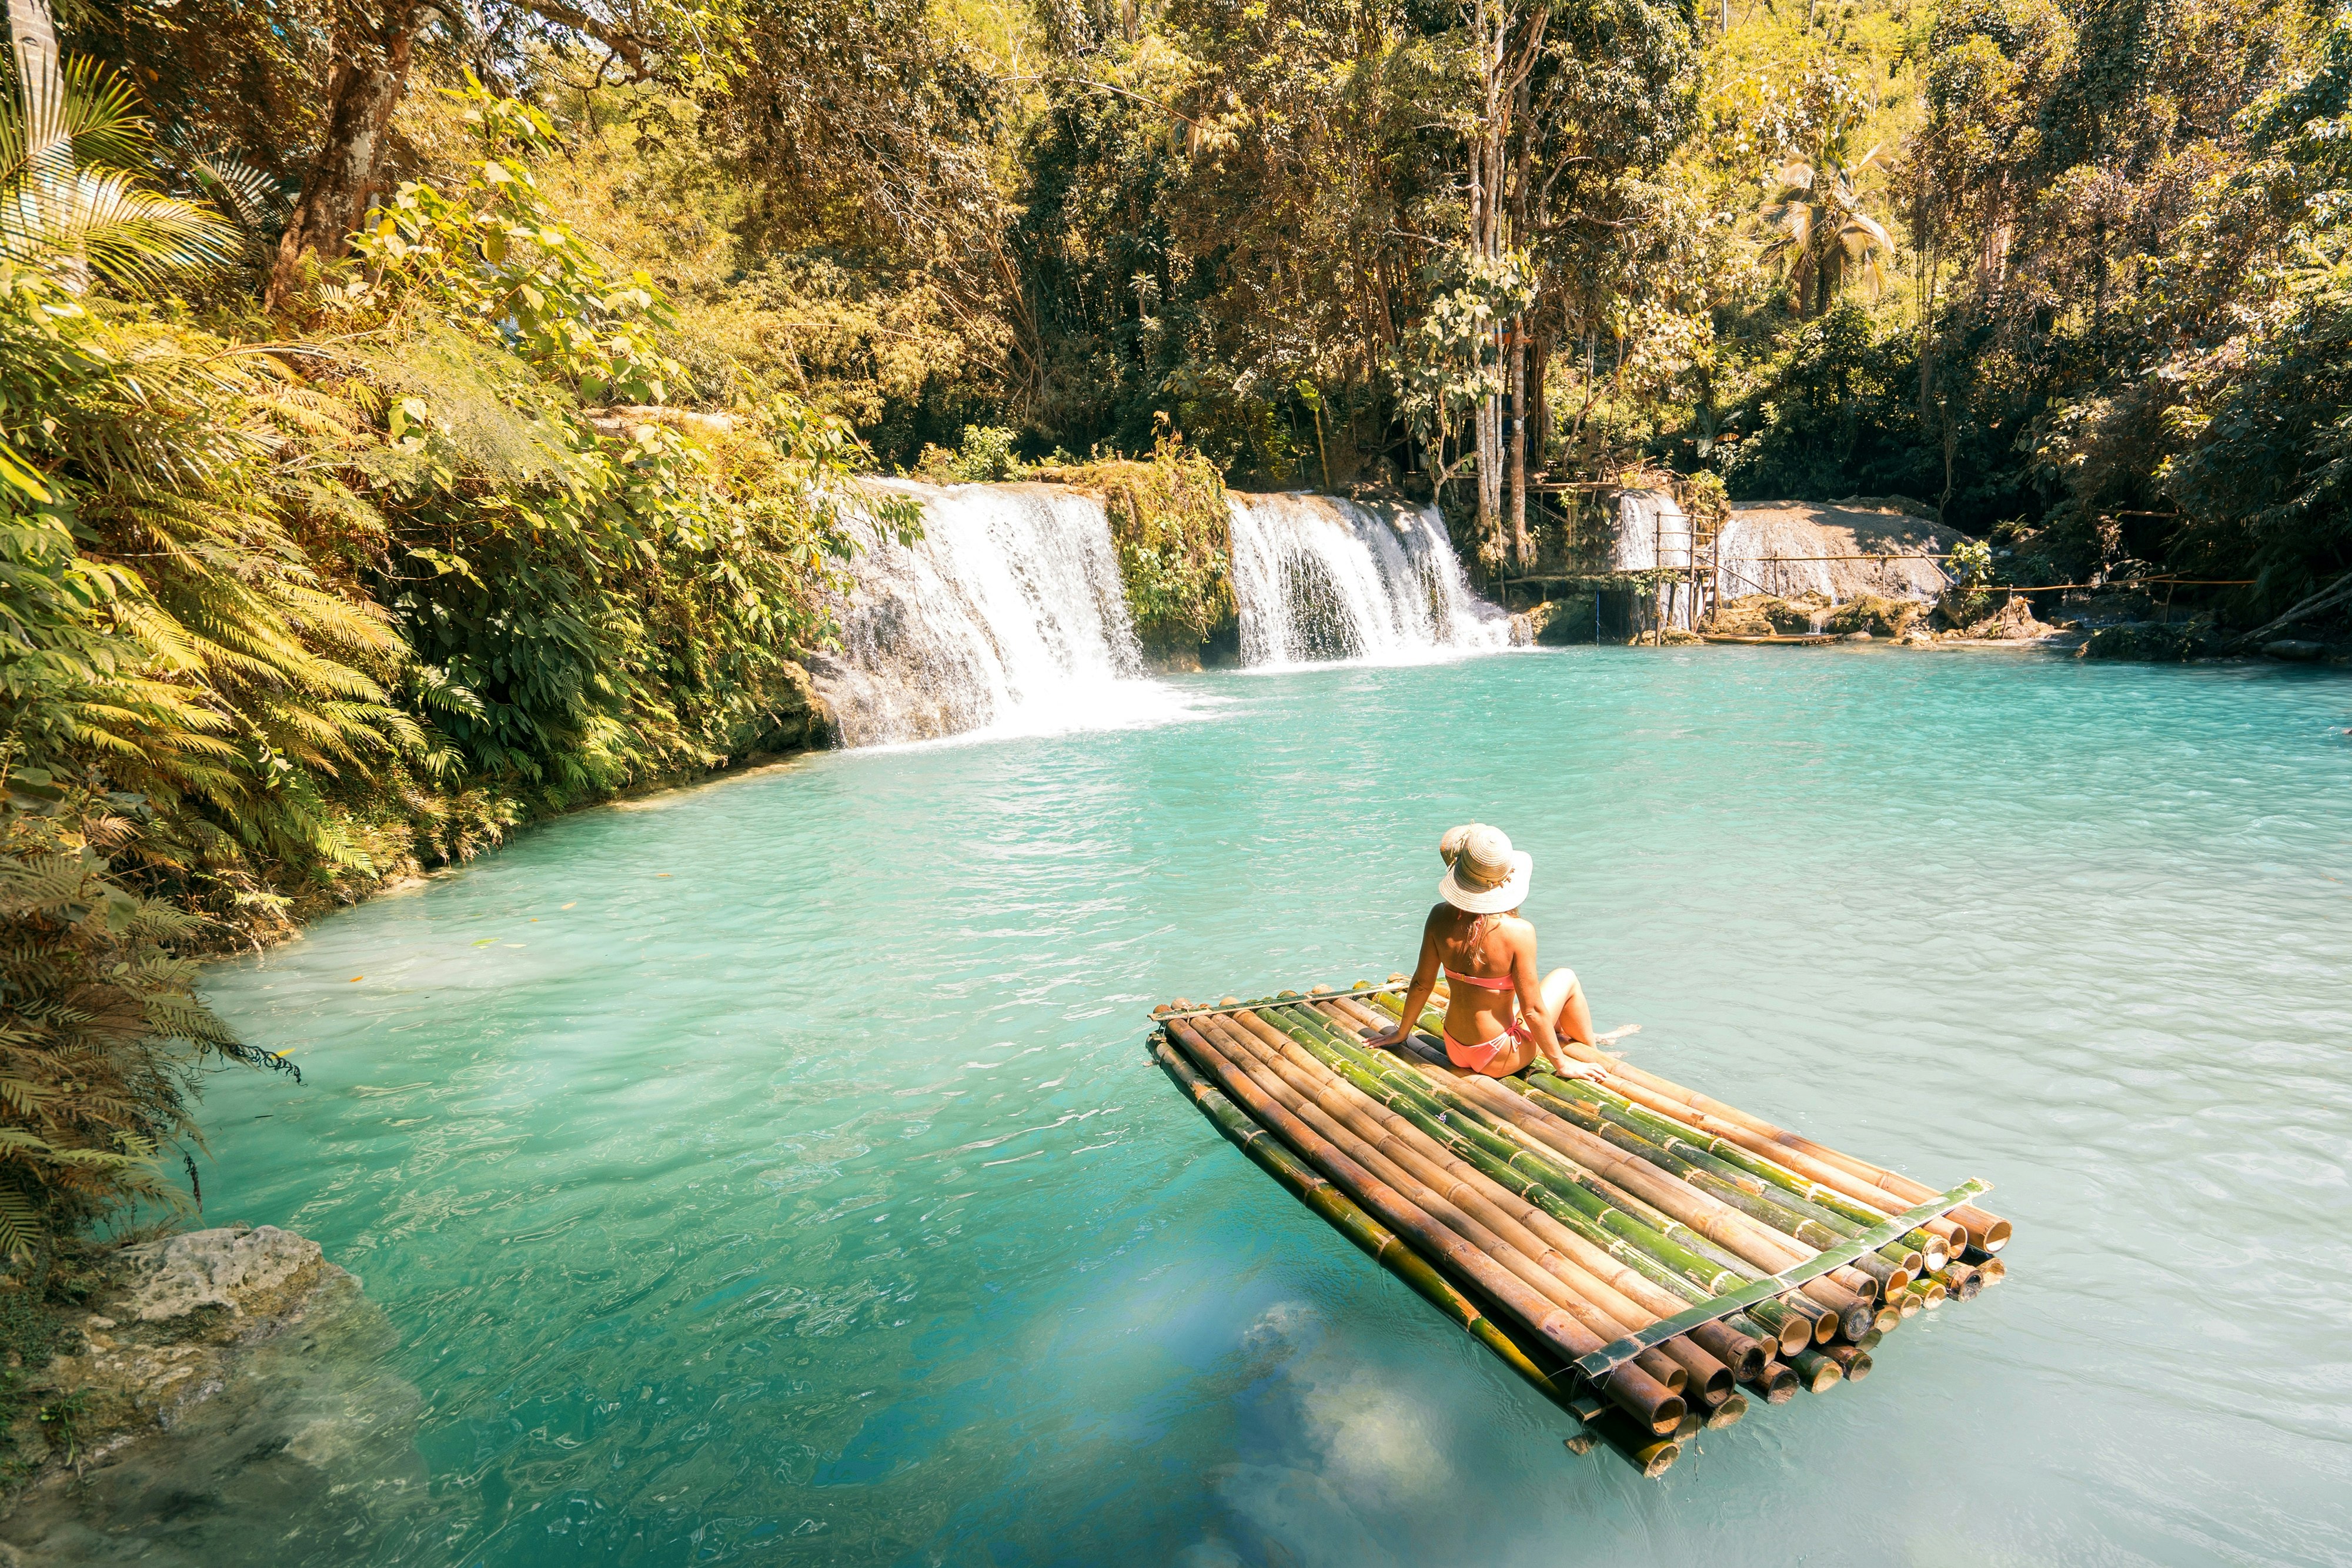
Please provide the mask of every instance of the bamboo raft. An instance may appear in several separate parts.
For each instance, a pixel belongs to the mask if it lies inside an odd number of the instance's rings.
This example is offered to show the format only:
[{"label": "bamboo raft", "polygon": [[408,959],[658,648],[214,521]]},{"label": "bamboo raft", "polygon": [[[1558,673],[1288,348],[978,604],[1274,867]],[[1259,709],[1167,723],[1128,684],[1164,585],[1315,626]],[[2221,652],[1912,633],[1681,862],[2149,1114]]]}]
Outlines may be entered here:
[{"label": "bamboo raft", "polygon": [[1444,987],[1408,1044],[1376,1050],[1365,1039],[1392,1027],[1404,1001],[1404,976],[1385,982],[1200,1007],[1181,998],[1155,1009],[1150,1055],[1218,1130],[1314,1213],[1424,1298],[1579,1424],[1565,1446],[1578,1455],[1604,1444],[1650,1477],[1664,1473],[1696,1433],[1738,1423],[1755,1396],[1774,1405],[1869,1376],[1879,1341],[1906,1320],[2000,1281],[2010,1223],[1973,1205],[1990,1184],[1974,1179],[1942,1192],[1780,1127],[1601,1052],[1563,1040],[1564,1052],[1607,1067],[1605,1082],[1563,1080],[1540,1064],[1512,1079],[1488,1079],[1452,1068],[1442,1049]]}]

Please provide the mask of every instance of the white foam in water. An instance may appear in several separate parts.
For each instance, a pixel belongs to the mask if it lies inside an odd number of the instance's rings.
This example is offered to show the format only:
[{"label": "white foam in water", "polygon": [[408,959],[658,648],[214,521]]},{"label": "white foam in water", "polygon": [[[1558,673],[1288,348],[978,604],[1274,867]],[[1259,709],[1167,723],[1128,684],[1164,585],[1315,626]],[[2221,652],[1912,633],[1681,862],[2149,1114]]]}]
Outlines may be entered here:
[{"label": "white foam in water", "polygon": [[840,653],[813,656],[810,665],[838,718],[843,745],[867,746],[975,733],[1000,736],[1131,727],[1181,717],[1190,708],[1170,686],[1149,679],[1125,601],[1108,523],[1099,499],[1058,486],[970,485],[943,487],[900,481],[885,486],[924,503],[923,537],[910,548],[888,539],[873,546],[854,563],[855,589],[838,611],[843,634]]},{"label": "white foam in water", "polygon": [[1354,501],[1312,494],[1232,495],[1233,578],[1238,604],[1243,660],[1249,666],[1276,666],[1336,661],[1407,663],[1507,646],[1511,622],[1505,611],[1473,595],[1435,508]]}]

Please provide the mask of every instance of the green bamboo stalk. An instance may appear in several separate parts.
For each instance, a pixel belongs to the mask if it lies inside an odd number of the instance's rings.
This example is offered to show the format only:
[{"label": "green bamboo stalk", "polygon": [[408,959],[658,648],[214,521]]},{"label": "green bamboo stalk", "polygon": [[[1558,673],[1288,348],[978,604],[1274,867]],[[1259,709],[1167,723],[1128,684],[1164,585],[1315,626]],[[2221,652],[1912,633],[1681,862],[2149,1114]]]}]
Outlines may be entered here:
[{"label": "green bamboo stalk", "polygon": [[[1571,1173],[1519,1144],[1481,1126],[1476,1117],[1451,1113],[1450,1106],[1433,1110],[1422,1103],[1415,1084],[1400,1082],[1402,1071],[1375,1072],[1294,1026],[1281,1009],[1271,1009],[1255,1015],[1296,1040],[1369,1097],[1387,1107],[1470,1165],[1598,1246],[1608,1234],[1665,1264],[1702,1292],[1701,1302],[1761,1276],[1753,1270],[1744,1276],[1717,1268],[1685,1246],[1684,1236],[1669,1235],[1640,1220],[1597,1191],[1583,1172]],[[1637,1268],[1628,1255],[1611,1252]]]},{"label": "green bamboo stalk", "polygon": [[[1698,1200],[1697,1213],[1710,1215],[1710,1221],[1727,1233],[1715,1239],[1719,1247],[1731,1249],[1747,1265],[1761,1268],[1759,1254],[1780,1256],[1769,1271],[1778,1271],[1803,1260],[1808,1247],[1817,1251],[1848,1239],[1825,1229],[1811,1233],[1811,1239],[1781,1238],[1773,1234],[1769,1219],[1756,1219],[1757,1233],[1743,1233],[1738,1225],[1726,1226],[1713,1220],[1707,1203],[1735,1213],[1742,1211],[1747,1195],[1710,1187],[1706,1182],[1689,1180],[1683,1173],[1670,1170],[1661,1174],[1660,1180],[1673,1179]],[[1832,1271],[1831,1277],[1808,1281],[1802,1288],[1805,1293],[1825,1301],[1853,1318],[1853,1332],[1859,1332],[1868,1324],[1867,1302],[1878,1295],[1881,1282],[1849,1266]],[[1450,1103],[1466,1106],[1475,1103],[1459,1091],[1447,1089]],[[1653,1166],[1659,1163],[1637,1151],[1620,1151],[1622,1158],[1637,1158]],[[1547,1073],[1542,1076],[1569,1093],[1581,1092]],[[1622,1186],[1625,1177],[1613,1173],[1609,1179]],[[1580,1126],[1577,1130],[1596,1138],[1601,1135]],[[1673,1218],[1685,1221],[1693,1217],[1679,1212]],[[1349,1047],[1360,1053],[1360,1044],[1349,1040]],[[1611,1141],[1605,1146],[1617,1149],[1618,1144]],[[1577,1118],[1560,1118],[1574,1125]],[[1522,1136],[1533,1136],[1522,1130]]]},{"label": "green bamboo stalk", "polygon": [[1821,1349],[1810,1349],[1798,1353],[1790,1363],[1804,1387],[1815,1395],[1825,1392],[1844,1379],[1845,1367]]},{"label": "green bamboo stalk", "polygon": [[[1640,1280],[1591,1248],[1590,1254],[1603,1271],[1590,1270],[1578,1251],[1580,1239],[1524,1199],[1517,1199],[1465,1161],[1448,1154],[1402,1118],[1363,1093],[1302,1046],[1250,1015],[1195,1019],[1197,1026],[1248,1056],[1274,1078],[1265,1086],[1299,1102],[1290,1108],[1309,1121],[1328,1115],[1333,1126],[1366,1141],[1359,1159],[1391,1158],[1400,1168],[1394,1177],[1375,1167],[1392,1185],[1416,1181],[1428,1186],[1436,1201],[1458,1206],[1528,1260],[1529,1281],[1549,1293],[1564,1288],[1574,1299],[1559,1301],[1606,1337],[1627,1338],[1682,1309],[1676,1299],[1660,1292],[1664,1312],[1619,1290],[1618,1280],[1641,1290]],[[1730,1390],[1733,1368],[1680,1334],[1636,1358],[1670,1387],[1682,1391],[1683,1372],[1698,1386]],[[1507,1263],[1511,1260],[1483,1236],[1467,1238]],[[1432,1204],[1402,1187],[1427,1209]],[[1547,1226],[1561,1245],[1542,1233]]]},{"label": "green bamboo stalk", "polygon": [[1873,1359],[1867,1351],[1857,1344],[1833,1344],[1823,1348],[1822,1353],[1836,1362],[1843,1368],[1847,1382],[1859,1382],[1868,1376],[1873,1368]]},{"label": "green bamboo stalk", "polygon": [[[1454,1086],[1433,1082],[1399,1061],[1381,1061],[1356,1040],[1343,1037],[1327,1018],[1307,1009],[1285,1009],[1260,1015],[1284,1025],[1318,1054],[1343,1059],[1429,1104],[1433,1112],[1510,1148],[1531,1152],[1549,1168],[1573,1173],[1571,1179],[1622,1209],[1630,1211],[1694,1251],[1703,1247],[1752,1279],[1803,1261],[1808,1254],[1801,1245],[1772,1236],[1759,1225],[1751,1231],[1720,1218],[1706,1206],[1721,1202],[1678,1181],[1675,1184],[1716,1227],[1729,1233],[1726,1238],[1711,1238],[1679,1215],[1669,1216],[1656,1209],[1651,1197],[1628,1191],[1626,1176],[1585,1169],[1583,1159],[1549,1147],[1529,1148],[1530,1137]],[[1765,1252],[1778,1260],[1769,1270],[1748,1252]],[[1620,1164],[1638,1157],[1620,1153]],[[1673,1179],[1661,1174],[1659,1183]]]},{"label": "green bamboo stalk", "polygon": [[1953,1264],[1928,1276],[1933,1281],[1944,1286],[1950,1297],[1964,1301],[1970,1299],[1980,1291],[1982,1285],[1978,1270],[1964,1264]]},{"label": "green bamboo stalk", "polygon": [[[1447,1108],[1467,1105],[1461,1113],[1476,1121],[1484,1112],[1494,1130],[1530,1144],[1548,1158],[1555,1152],[1543,1141],[1545,1125],[1584,1124],[1580,1130],[1589,1137],[1602,1139],[1607,1130],[1595,1128],[1579,1105],[1562,1105],[1568,1115],[1559,1117],[1527,1095],[1495,1105],[1494,1098],[1504,1094],[1507,1082],[1473,1081],[1459,1088],[1433,1071],[1415,1071],[1409,1063],[1392,1064],[1351,1038],[1330,1038],[1332,1023],[1325,1022],[1326,1042],[1333,1052],[1413,1086],[1423,1096],[1433,1092],[1447,1096]],[[1851,1277],[1871,1292],[1866,1296],[1847,1290],[1833,1278],[1813,1280],[1798,1289],[1805,1295],[1821,1297],[1841,1313],[1842,1329],[1849,1335],[1867,1331],[1874,1318],[1870,1301],[1881,1283],[1907,1283],[1907,1276],[1888,1268],[1882,1282],[1858,1273]],[[1706,1185],[1703,1177],[1696,1185],[1684,1180],[1676,1160],[1654,1158],[1647,1162],[1654,1169],[1663,1166],[1655,1180],[1678,1183],[1685,1190],[1696,1192]],[[1620,1157],[1642,1157],[1642,1148],[1627,1146],[1630,1135],[1621,1133],[1604,1145]],[[1799,1239],[1778,1244],[1790,1249],[1790,1258],[1803,1259],[1806,1242]],[[1573,1145],[1559,1156],[1570,1161],[1591,1155]],[[1742,1195],[1726,1191],[1719,1195],[1738,1204]],[[1511,1117],[1528,1118],[1524,1124],[1514,1124]],[[1815,1236],[1813,1240],[1829,1240],[1828,1237]]]},{"label": "green bamboo stalk", "polygon": [[1774,1360],[1766,1363],[1754,1375],[1743,1377],[1741,1381],[1772,1405],[1781,1405],[1790,1402],[1799,1391],[1801,1379],[1798,1374],[1785,1362]]},{"label": "green bamboo stalk", "polygon": [[1805,1303],[1784,1297],[1778,1300],[1757,1303],[1747,1308],[1747,1314],[1773,1337],[1784,1354],[1791,1354],[1812,1344],[1820,1337],[1816,1325],[1823,1320],[1804,1311]]},{"label": "green bamboo stalk", "polygon": [[[1657,1320],[1556,1251],[1469,1178],[1447,1169],[1437,1149],[1400,1133],[1347,1101],[1340,1081],[1327,1072],[1319,1078],[1253,1035],[1243,1021],[1213,1014],[1188,1020],[1265,1092],[1381,1180],[1608,1342],[1627,1338]],[[1730,1371],[1693,1346],[1666,1344],[1643,1352],[1636,1363],[1672,1392],[1683,1393],[1688,1378],[1731,1384]]]},{"label": "green bamboo stalk", "polygon": [[1514,1333],[1487,1315],[1405,1243],[1288,1150],[1186,1062],[1161,1036],[1153,1041],[1150,1055],[1220,1133],[1312,1212],[1459,1326],[1523,1381],[1559,1408],[1575,1415],[1573,1389],[1580,1381],[1569,1375],[1563,1363],[1541,1367]]},{"label": "green bamboo stalk", "polygon": [[[1762,1345],[1769,1347],[1770,1354],[1765,1359],[1776,1359],[1785,1352],[1791,1352],[1811,1343],[1810,1321],[1797,1317],[1786,1308],[1780,1308],[1772,1315],[1782,1320],[1780,1327],[1769,1326],[1754,1314],[1753,1310],[1736,1314],[1725,1321],[1744,1334],[1753,1336]],[[1778,1301],[1769,1304],[1779,1308]]]},{"label": "green bamboo stalk", "polygon": [[[1182,1019],[1170,1019],[1166,1027],[1174,1045],[1251,1114],[1358,1203],[1486,1291],[1528,1327],[1572,1360],[1603,1347],[1589,1329],[1523,1284],[1498,1263],[1438,1225],[1270,1099],[1199,1031]],[[1638,1367],[1623,1364],[1599,1380],[1599,1388],[1644,1423],[1670,1427],[1680,1420],[1683,1401]]]},{"label": "green bamboo stalk", "polygon": [[[1715,1133],[1676,1120],[1610,1088],[1587,1082],[1576,1085],[1579,1090],[1607,1100],[1618,1113],[1628,1117],[1637,1128],[1646,1128],[1654,1142],[1669,1136],[1857,1226],[1853,1235],[1883,1223],[1904,1207],[1875,1208]],[[1402,998],[1383,993],[1363,998],[1393,1020],[1401,1016]],[[1442,1035],[1442,1016],[1426,1010],[1419,1025],[1434,1036]]]}]

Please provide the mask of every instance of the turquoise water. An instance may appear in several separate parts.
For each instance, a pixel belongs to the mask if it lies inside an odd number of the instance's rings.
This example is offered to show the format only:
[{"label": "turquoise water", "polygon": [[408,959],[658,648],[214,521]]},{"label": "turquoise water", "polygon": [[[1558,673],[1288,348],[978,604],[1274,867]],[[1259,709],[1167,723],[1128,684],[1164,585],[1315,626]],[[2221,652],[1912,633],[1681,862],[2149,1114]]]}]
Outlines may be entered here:
[{"label": "turquoise water", "polygon": [[[420,1391],[423,1490],[325,1543],[297,1517],[206,1525],[212,1562],[450,1563],[2340,1563],[2352,1557],[2352,682],[2284,667],[2114,668],[2009,655],[1606,649],[1180,682],[1196,718],[1150,729],[830,756],[548,826],[467,872],[320,922],[301,944],[214,972],[211,996],[256,1040],[298,1052],[304,1085],[223,1078],[210,1093],[209,1217],[297,1226],[363,1278],[402,1336],[389,1366]],[[1564,1421],[1224,1145],[1142,1056],[1142,1016],[1153,1001],[1381,974],[1408,962],[1444,826],[1475,815],[1531,848],[1544,957],[1582,972],[1602,1029],[1639,1021],[1633,1059],[1940,1185],[1981,1175],[2018,1228],[2011,1282],[1890,1335],[1874,1377],[1708,1434],[1662,1482],[1560,1448]]]}]

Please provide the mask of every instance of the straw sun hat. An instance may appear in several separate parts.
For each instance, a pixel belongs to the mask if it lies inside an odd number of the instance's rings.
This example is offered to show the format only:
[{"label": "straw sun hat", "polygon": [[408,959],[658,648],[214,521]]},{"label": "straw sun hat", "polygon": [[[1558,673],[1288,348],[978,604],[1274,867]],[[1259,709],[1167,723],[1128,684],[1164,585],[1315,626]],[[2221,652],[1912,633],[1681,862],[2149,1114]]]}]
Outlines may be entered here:
[{"label": "straw sun hat", "polygon": [[1470,823],[1449,830],[1441,840],[1440,852],[1449,868],[1439,885],[1440,897],[1454,906],[1475,915],[1501,914],[1523,904],[1531,880],[1532,856],[1514,850],[1503,831],[1485,824]]}]

